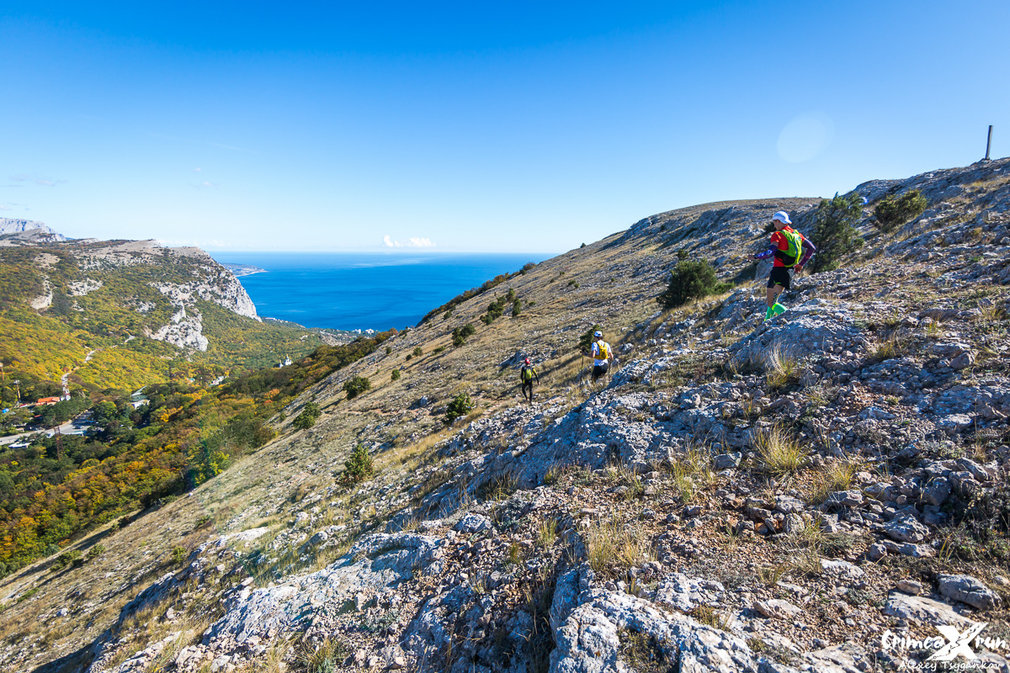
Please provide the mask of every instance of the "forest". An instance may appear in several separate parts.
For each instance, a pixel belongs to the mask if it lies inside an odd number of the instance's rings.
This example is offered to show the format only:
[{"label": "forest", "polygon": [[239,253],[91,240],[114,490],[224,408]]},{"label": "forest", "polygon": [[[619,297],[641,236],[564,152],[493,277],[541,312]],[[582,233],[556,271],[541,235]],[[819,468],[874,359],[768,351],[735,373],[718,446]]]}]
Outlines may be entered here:
[{"label": "forest", "polygon": [[[268,368],[247,372],[216,386],[206,386],[178,371],[168,380],[145,387],[143,401],[125,391],[89,391],[77,388],[69,400],[34,409],[31,424],[39,428],[53,427],[90,409],[92,426],[84,436],[64,435],[38,439],[25,448],[0,447],[0,577],[38,558],[58,552],[64,545],[93,527],[143,508],[156,506],[216,476],[238,457],[260,447],[276,435],[270,420],[280,420],[283,407],[299,393],[336,370],[372,352],[397,331],[390,330],[337,346],[319,346],[309,355],[288,366]],[[35,394],[53,390],[54,382],[25,378]]]}]

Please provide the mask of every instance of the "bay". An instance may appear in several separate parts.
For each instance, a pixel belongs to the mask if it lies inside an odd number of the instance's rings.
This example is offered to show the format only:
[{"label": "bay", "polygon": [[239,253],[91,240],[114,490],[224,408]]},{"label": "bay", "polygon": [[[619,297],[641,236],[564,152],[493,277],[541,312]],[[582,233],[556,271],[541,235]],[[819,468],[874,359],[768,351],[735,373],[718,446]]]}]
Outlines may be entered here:
[{"label": "bay", "polygon": [[415,325],[425,314],[459,294],[500,274],[518,271],[525,263],[542,261],[552,256],[545,253],[508,254],[438,253],[286,253],[264,252],[212,252],[214,259],[222,263],[249,265],[261,268],[264,272],[239,277],[261,316],[294,322],[304,326],[346,330],[367,329],[382,330]]}]

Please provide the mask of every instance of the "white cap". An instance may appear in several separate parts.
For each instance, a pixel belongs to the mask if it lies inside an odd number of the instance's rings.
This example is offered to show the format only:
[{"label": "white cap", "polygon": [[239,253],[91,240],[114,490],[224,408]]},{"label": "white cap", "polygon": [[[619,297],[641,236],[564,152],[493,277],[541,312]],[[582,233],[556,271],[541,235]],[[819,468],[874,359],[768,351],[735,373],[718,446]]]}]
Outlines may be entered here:
[{"label": "white cap", "polygon": [[792,223],[786,211],[778,211],[773,215],[772,220],[780,222],[787,225],[791,225]]}]

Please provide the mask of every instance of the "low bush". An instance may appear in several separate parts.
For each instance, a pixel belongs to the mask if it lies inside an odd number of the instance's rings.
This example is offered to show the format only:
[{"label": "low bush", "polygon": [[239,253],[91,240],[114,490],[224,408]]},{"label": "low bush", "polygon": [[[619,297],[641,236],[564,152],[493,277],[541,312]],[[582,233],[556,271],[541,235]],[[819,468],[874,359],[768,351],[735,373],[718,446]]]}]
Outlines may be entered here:
[{"label": "low bush", "polygon": [[359,443],[354,448],[349,458],[344,464],[345,468],[344,477],[348,482],[355,483],[360,482],[371,476],[374,472],[373,460],[364,445]]},{"label": "low bush", "polygon": [[52,563],[51,566],[54,570],[62,570],[68,567],[78,567],[83,564],[84,560],[80,551],[78,550],[70,550],[58,556]]},{"label": "low bush", "polygon": [[393,369],[391,373],[391,381],[395,381],[401,378],[401,373],[399,369]]},{"label": "low bush", "polygon": [[344,383],[343,388],[347,395],[348,400],[355,398],[360,394],[370,389],[371,385],[369,379],[359,376],[355,376]]},{"label": "low bush", "polygon": [[842,257],[859,249],[865,243],[859,235],[856,226],[862,216],[863,198],[859,194],[854,193],[844,196],[835,195],[831,200],[823,199],[814,215],[814,222],[810,238],[817,248],[817,252],[810,264],[811,272],[829,271],[838,268]]},{"label": "low bush", "polygon": [[659,296],[658,301],[665,308],[672,308],[683,305],[692,299],[700,298],[725,291],[729,286],[719,281],[714,269],[707,260],[685,260],[679,262],[672,273],[667,290]]},{"label": "low bush", "polygon": [[474,405],[469,395],[465,393],[461,393],[454,398],[447,406],[445,419],[448,424],[452,423],[458,418],[466,415],[472,411]]},{"label": "low bush", "polygon": [[464,344],[467,338],[476,332],[476,328],[470,323],[466,323],[465,325],[455,328],[452,333],[452,343],[454,347],[458,347]]},{"label": "low bush", "polygon": [[896,198],[892,195],[885,196],[875,207],[875,215],[879,228],[885,231],[889,231],[917,217],[923,213],[928,204],[924,196],[917,190],[911,190]]},{"label": "low bush", "polygon": [[309,402],[305,406],[300,414],[293,419],[292,424],[296,429],[307,429],[312,427],[321,415],[321,410],[317,403]]}]

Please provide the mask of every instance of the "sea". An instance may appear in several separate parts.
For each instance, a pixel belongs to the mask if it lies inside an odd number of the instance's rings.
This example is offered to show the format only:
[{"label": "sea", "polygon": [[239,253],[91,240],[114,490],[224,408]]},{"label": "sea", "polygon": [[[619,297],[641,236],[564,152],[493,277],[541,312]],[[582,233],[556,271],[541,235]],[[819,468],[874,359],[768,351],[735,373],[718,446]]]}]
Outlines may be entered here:
[{"label": "sea", "polygon": [[269,252],[212,252],[214,259],[221,263],[258,267],[264,271],[240,276],[239,280],[250,296],[260,316],[294,322],[304,326],[345,330],[383,330],[416,325],[424,315],[461,293],[503,273],[519,271],[526,263],[544,261],[552,254],[394,253],[291,253]]}]

